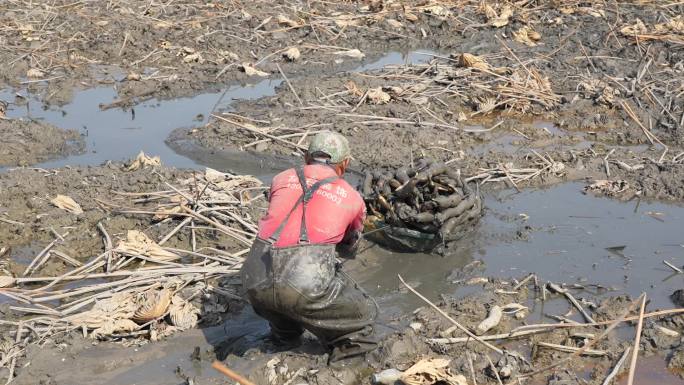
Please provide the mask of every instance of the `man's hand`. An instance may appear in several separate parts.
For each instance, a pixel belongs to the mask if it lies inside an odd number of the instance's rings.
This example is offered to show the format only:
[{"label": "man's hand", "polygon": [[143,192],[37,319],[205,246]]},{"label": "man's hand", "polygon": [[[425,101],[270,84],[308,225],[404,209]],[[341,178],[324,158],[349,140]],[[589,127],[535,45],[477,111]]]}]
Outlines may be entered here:
[{"label": "man's hand", "polygon": [[352,232],[348,233],[342,241],[336,245],[336,250],[338,253],[340,258],[349,259],[354,259],[358,250],[361,236],[360,232]]}]

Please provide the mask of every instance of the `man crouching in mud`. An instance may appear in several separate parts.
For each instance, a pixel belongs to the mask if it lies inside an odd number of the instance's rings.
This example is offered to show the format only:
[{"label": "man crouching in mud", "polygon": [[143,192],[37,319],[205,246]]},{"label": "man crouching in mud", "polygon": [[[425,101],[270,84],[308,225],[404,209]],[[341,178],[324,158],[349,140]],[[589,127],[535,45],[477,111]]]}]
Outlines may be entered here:
[{"label": "man crouching in mud", "polygon": [[342,178],[350,162],[351,156],[347,139],[339,134],[326,131],[319,134],[312,139],[305,158],[306,165],[287,170],[275,176],[272,182],[268,212],[259,224],[259,232],[241,271],[243,284],[251,304],[257,314],[269,321],[273,339],[279,344],[295,346],[304,330],[308,330],[332,351],[328,361],[332,362],[372,351],[377,345],[371,338],[372,326],[378,311],[374,301],[343,272],[336,263],[336,257],[354,258],[362,232],[365,215],[365,204],[359,193]]}]

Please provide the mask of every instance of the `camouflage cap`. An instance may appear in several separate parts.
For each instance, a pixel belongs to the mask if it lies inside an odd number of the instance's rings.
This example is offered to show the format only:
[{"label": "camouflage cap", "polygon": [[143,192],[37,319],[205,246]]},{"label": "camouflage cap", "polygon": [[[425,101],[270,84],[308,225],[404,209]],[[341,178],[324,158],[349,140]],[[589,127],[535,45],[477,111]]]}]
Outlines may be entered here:
[{"label": "camouflage cap", "polygon": [[325,131],[316,135],[311,141],[308,148],[309,155],[314,156],[318,153],[321,153],[329,156],[330,158],[329,162],[334,164],[339,163],[350,157],[351,159],[351,153],[348,140],[342,135],[338,133],[329,131]]}]

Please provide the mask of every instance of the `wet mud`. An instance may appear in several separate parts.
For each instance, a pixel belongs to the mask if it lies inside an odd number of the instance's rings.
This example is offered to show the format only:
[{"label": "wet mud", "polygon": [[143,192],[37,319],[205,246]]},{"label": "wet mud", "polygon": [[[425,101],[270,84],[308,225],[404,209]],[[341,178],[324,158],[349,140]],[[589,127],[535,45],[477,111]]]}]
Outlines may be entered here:
[{"label": "wet mud", "polygon": [[[548,281],[569,289],[599,322],[613,320],[644,291],[649,297],[648,310],[673,308],[670,294],[682,286],[681,276],[661,261],[681,268],[684,185],[684,83],[682,3],[451,2],[426,1],[302,2],[293,7],[268,1],[227,4],[190,1],[185,3],[59,2],[6,2],[0,5],[0,105],[0,166],[33,166],[0,173],[0,273],[18,276],[46,245],[64,236],[56,249],[82,262],[105,250],[96,225],[102,222],[118,240],[131,228],[142,228],[156,240],[169,232],[175,224],[132,215],[112,215],[114,207],[131,203],[123,194],[166,189],[166,182],[192,177],[193,170],[206,166],[264,179],[298,162],[310,136],[321,130],[337,130],[350,138],[355,158],[351,179],[358,183],[363,169],[393,169],[427,156],[447,163],[486,194],[483,221],[444,255],[392,253],[369,242],[345,268],[377,298],[384,312],[378,328],[382,348],[372,355],[337,366],[327,366],[327,354],[310,335],[297,349],[283,350],[268,340],[268,326],[238,299],[220,303],[210,298],[200,327],[151,343],[146,338],[96,342],[75,331],[29,345],[17,363],[15,384],[226,384],[209,365],[216,357],[258,383],[369,383],[371,374],[390,368],[406,370],[421,357],[449,357],[451,370],[472,381],[470,358],[477,383],[498,384],[480,344],[432,343],[433,338],[461,337],[459,332],[444,333],[451,325],[398,283],[397,273],[469,329],[475,329],[494,307],[518,303],[528,308],[519,318],[509,314],[487,334],[507,332],[526,323],[586,320],[559,294],[542,301],[539,286]],[[684,366],[681,315],[645,320],[636,377],[637,383],[680,384]],[[606,356],[581,358],[529,380],[533,384],[600,384],[633,339],[634,320],[612,332],[592,349],[607,351]],[[542,343],[579,347],[587,342],[586,333],[599,334],[606,329],[589,327],[583,336],[563,328],[524,339],[494,341],[495,345],[519,352],[538,369],[568,356]],[[164,166],[127,172],[120,162],[142,151],[161,157]],[[499,375],[511,379],[529,369],[523,362],[489,352]],[[195,243],[232,252],[241,248],[233,239],[199,231]],[[71,216],[49,202],[58,194],[68,195],[83,207],[84,214]],[[40,275],[59,275],[71,268],[60,259],[52,259],[39,269]],[[170,247],[190,247],[192,233],[181,232],[167,243]],[[6,297],[0,296],[1,320],[17,320]],[[536,273],[541,283],[512,290],[529,273]],[[626,363],[615,380],[626,384]],[[256,221],[259,209],[243,214]]]},{"label": "wet mud", "polygon": [[[523,323],[556,322],[544,314],[567,317],[581,323],[582,318],[563,297],[549,295],[547,302],[542,302],[540,292],[531,284],[512,294],[501,294],[496,291],[514,292],[515,280],[485,277],[510,276],[520,280],[530,272],[540,273],[540,282],[547,280],[580,287],[572,292],[585,303],[595,303],[597,307],[591,311],[597,321],[614,320],[645,287],[651,285],[649,311],[673,306],[667,295],[681,285],[681,277],[669,277],[668,267],[637,255],[665,254],[672,263],[682,265],[682,254],[676,246],[678,224],[684,217],[679,207],[645,203],[634,212],[634,205],[581,194],[581,183],[510,196],[503,192],[485,196],[489,208],[477,233],[464,240],[450,257],[389,253],[368,242],[357,259],[344,266],[378,300],[383,311],[377,327],[383,348],[366,360],[354,360],[340,367],[328,367],[326,352],[311,335],[299,349],[284,350],[268,340],[268,325],[242,304],[228,304],[227,320],[207,314],[204,326],[152,343],[95,342],[75,332],[29,348],[18,372],[17,383],[31,383],[37,378],[47,383],[155,384],[193,380],[197,383],[220,383],[224,381],[209,365],[215,357],[261,384],[274,376],[281,382],[296,377],[298,381],[332,381],[333,377],[345,383],[368,383],[371,374],[389,367],[408,369],[420,355],[458,357],[463,348],[449,343],[445,346],[434,345],[425,339],[440,338],[450,324],[401,286],[395,275],[402,274],[410,284],[436,301],[440,307],[470,329],[484,319],[492,306],[518,303],[528,307],[523,321],[509,315],[487,334],[506,333]],[[2,175],[8,194],[2,202],[12,202],[2,217],[25,225],[13,225],[2,235],[3,243],[11,246],[4,269],[19,274],[41,247],[55,238],[50,229],[74,232],[60,248],[79,259],[103,250],[101,238],[92,232],[96,223],[108,216],[95,199],[104,202],[116,200],[111,191],[138,192],[163,188],[163,181],[186,177],[188,172],[164,168],[124,172],[120,163],[105,167],[58,169],[52,175],[36,170],[15,170]],[[682,333],[681,321],[674,317],[646,323],[642,341],[642,355],[655,357],[662,373],[667,361],[676,374],[680,339],[662,335],[657,326]],[[592,383],[600,383],[633,334],[633,327],[624,327],[596,347],[612,352],[607,357],[582,359],[567,367],[576,374],[590,367]],[[83,206],[85,214],[76,219],[51,206],[40,194],[43,183],[58,186],[53,192],[68,194]],[[118,237],[129,228],[144,228],[157,238],[173,226],[149,226],[148,220],[133,216],[104,222],[113,235]],[[520,345],[519,341],[496,343],[529,355],[535,342],[562,344],[575,343],[564,330],[534,337]],[[538,349],[534,367],[544,366],[568,354]],[[488,375],[484,356],[476,356],[477,383],[497,383]],[[634,232],[660,233],[662,238],[652,243],[635,242]],[[41,275],[58,274],[66,270],[62,262],[52,262],[41,269]],[[453,371],[469,376],[468,358],[453,359]],[[189,234],[180,234],[169,245],[188,247]],[[606,221],[618,223],[624,238],[610,233]],[[560,378],[559,372],[538,377],[539,384]],[[471,341],[467,346],[475,354],[485,353]],[[579,244],[588,245],[574,253],[564,248]],[[200,238],[199,243],[215,244],[215,238]],[[219,243],[230,250],[231,239],[222,239]],[[552,192],[555,202],[542,203]],[[581,383],[569,373],[572,383]],[[582,210],[571,209],[580,205],[587,206]],[[606,249],[622,250],[616,255]],[[658,219],[657,212],[669,214]],[[646,376],[650,367],[639,373]]]},{"label": "wet mud", "polygon": [[31,120],[9,119],[0,118],[0,136],[2,136],[2,144],[0,148],[0,166],[25,166],[81,152],[84,148],[84,141],[78,132],[74,130],[63,130],[51,125]]},{"label": "wet mud", "polygon": [[[418,39],[380,27],[372,26],[365,20],[355,28],[339,30],[337,14],[357,14],[359,5],[340,3],[332,7],[324,3],[303,3],[301,10],[268,1],[257,1],[241,4],[226,4],[195,2],[168,5],[123,3],[115,4],[57,2],[49,5],[4,3],[0,9],[0,18],[6,27],[0,37],[9,46],[2,54],[2,62],[10,64],[3,68],[0,77],[4,85],[35,84],[49,83],[57,88],[67,88],[84,82],[92,86],[99,82],[107,66],[116,66],[119,70],[115,77],[121,97],[128,99],[124,104],[134,104],[136,99],[148,97],[153,94],[165,98],[191,95],[229,81],[240,82],[279,73],[278,66],[288,74],[319,72],[327,72],[330,67],[348,68],[363,57],[406,46],[403,37],[417,43]],[[68,101],[68,95],[47,93],[44,102],[57,103]],[[298,47],[300,55],[295,59],[289,59],[282,55],[291,47]],[[354,49],[360,50],[359,54],[347,54]],[[54,50],[57,44],[68,48]],[[244,65],[256,70],[253,74]]]}]

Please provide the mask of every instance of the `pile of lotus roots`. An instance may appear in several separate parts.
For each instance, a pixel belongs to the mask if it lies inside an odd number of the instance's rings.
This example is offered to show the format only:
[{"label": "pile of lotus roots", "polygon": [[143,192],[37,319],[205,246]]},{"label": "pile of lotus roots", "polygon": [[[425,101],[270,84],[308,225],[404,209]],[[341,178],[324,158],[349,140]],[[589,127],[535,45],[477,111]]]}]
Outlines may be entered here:
[{"label": "pile of lotus roots", "polygon": [[458,170],[443,163],[421,158],[412,167],[404,167],[394,170],[378,170],[366,173],[361,190],[367,205],[368,215],[366,230],[375,236],[369,238],[392,248],[411,251],[426,251],[459,239],[473,229],[483,214],[483,205],[478,186],[464,182]]}]

